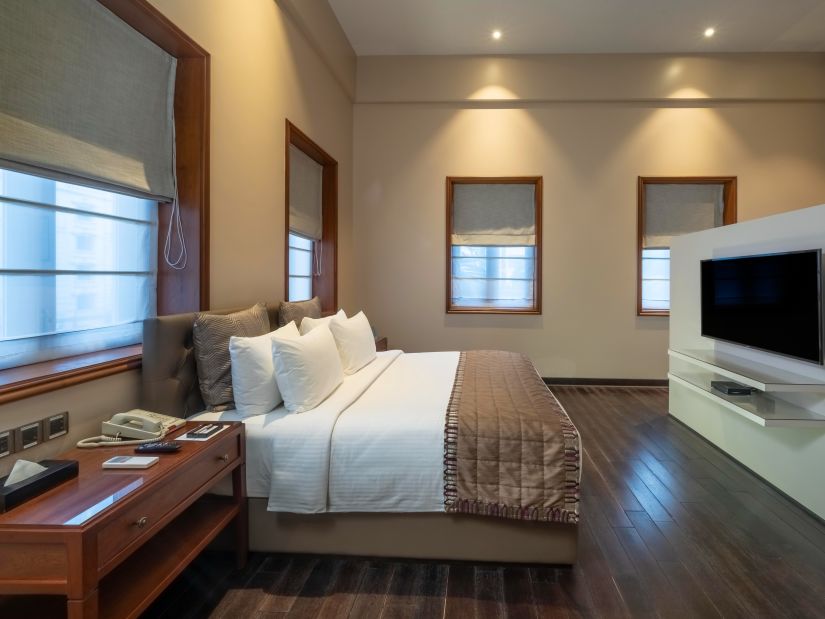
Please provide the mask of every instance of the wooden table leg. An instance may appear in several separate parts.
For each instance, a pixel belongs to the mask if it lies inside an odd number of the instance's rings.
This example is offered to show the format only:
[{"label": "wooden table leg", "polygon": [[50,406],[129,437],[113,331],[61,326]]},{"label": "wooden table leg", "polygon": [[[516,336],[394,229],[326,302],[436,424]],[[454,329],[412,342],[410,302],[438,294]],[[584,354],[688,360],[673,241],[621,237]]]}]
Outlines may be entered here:
[{"label": "wooden table leg", "polygon": [[85,599],[67,599],[67,619],[97,619],[98,615],[98,590],[95,589],[89,593]]},{"label": "wooden table leg", "polygon": [[233,472],[233,495],[236,502],[239,506],[239,512],[235,519],[235,523],[236,565],[238,569],[244,568],[247,562],[249,543],[248,520],[248,500],[245,494],[245,466],[237,466]]}]

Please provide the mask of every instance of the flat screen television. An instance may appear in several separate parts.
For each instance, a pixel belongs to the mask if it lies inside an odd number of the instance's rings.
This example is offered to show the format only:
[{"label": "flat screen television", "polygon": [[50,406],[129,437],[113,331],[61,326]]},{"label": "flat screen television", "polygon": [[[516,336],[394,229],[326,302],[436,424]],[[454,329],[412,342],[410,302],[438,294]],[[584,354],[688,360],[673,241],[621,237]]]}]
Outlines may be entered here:
[{"label": "flat screen television", "polygon": [[701,331],[704,336],[821,364],[823,360],[822,341],[821,249],[783,253],[705,260],[701,264]]}]

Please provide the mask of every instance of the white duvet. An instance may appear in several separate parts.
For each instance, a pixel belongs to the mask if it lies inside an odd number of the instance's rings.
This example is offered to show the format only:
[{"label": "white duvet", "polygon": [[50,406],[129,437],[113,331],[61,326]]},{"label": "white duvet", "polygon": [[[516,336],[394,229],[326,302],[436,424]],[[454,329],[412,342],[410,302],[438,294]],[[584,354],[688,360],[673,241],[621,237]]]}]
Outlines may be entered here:
[{"label": "white duvet", "polygon": [[[291,415],[282,406],[268,414],[245,419],[247,434],[247,491],[250,496],[267,496],[269,511],[301,513],[343,512],[443,512],[443,458],[445,414],[452,389],[459,352],[405,354],[400,351],[388,351],[347,379],[327,400],[311,411]],[[233,419],[237,416],[232,412],[199,414],[198,420]]]}]

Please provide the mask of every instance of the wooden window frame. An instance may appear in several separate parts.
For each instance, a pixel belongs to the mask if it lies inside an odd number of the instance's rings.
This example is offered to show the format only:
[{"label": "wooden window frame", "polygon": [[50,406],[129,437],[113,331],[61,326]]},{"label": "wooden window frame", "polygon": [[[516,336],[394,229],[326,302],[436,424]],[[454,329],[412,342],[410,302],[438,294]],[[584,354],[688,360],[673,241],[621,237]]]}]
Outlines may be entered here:
[{"label": "wooden window frame", "polygon": [[284,276],[284,299],[288,299],[289,285],[289,230],[290,223],[289,202],[290,146],[294,146],[322,166],[322,237],[320,241],[313,241],[321,244],[321,276],[313,274],[312,283],[312,294],[319,297],[323,314],[333,314],[338,309],[337,272],[337,253],[338,167],[337,161],[286,118],[285,131],[285,199],[284,203],[285,217],[284,241],[285,247]]},{"label": "wooden window frame", "polygon": [[652,316],[669,317],[670,310],[645,310],[642,306],[642,255],[645,225],[646,186],[653,184],[706,184],[723,185],[723,199],[724,203],[723,218],[723,225],[735,224],[737,220],[737,176],[715,176],[659,177],[639,176],[637,183],[637,287],[636,304],[637,316]]},{"label": "wooden window frame", "polygon": [[[542,315],[542,226],[543,176],[499,177],[459,177],[447,176],[446,181],[446,237],[445,306],[447,314],[497,314]],[[452,305],[452,243],[454,186],[459,184],[533,184],[535,188],[534,192],[535,204],[535,267],[533,283],[534,305],[528,308],[466,307],[457,307]]]},{"label": "wooden window frame", "polygon": [[[174,101],[178,203],[187,246],[188,262],[184,269],[177,270],[167,266],[163,256],[165,225],[169,221],[172,203],[158,203],[157,315],[165,315],[207,309],[209,305],[209,225],[210,55],[146,0],[98,0],[99,3],[128,25],[177,59]],[[142,346],[136,345],[59,359],[0,371],[0,405],[141,367]]]}]

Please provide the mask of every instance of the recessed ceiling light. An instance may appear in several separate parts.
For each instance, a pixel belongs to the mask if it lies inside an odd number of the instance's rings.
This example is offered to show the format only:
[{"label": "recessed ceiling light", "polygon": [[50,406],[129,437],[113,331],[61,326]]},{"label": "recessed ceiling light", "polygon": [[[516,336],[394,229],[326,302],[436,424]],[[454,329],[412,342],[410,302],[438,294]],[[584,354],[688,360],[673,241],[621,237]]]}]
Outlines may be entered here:
[{"label": "recessed ceiling light", "polygon": [[704,30],[704,35],[706,38],[710,38],[714,36],[716,31],[715,32],[715,28],[711,27],[709,27]]},{"label": "recessed ceiling light", "polygon": [[500,40],[502,36],[502,32],[497,29],[492,31],[491,35],[494,40]]}]

